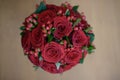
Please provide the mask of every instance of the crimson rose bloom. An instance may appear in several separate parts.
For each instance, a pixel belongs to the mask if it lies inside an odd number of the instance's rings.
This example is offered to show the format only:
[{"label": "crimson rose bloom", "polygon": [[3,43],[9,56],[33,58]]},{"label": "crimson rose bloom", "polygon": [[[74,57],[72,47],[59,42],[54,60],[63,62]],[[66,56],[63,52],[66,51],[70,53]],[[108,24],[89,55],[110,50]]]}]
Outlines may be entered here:
[{"label": "crimson rose bloom", "polygon": [[64,66],[63,69],[65,71],[69,70],[70,69],[76,65],[77,64],[68,64]]},{"label": "crimson rose bloom", "polygon": [[32,30],[31,41],[33,47],[36,48],[40,48],[42,51],[45,43],[45,41],[42,30],[40,26],[37,26],[36,28]]},{"label": "crimson rose bloom", "polygon": [[58,71],[55,65],[55,64],[44,61],[41,63],[41,66],[44,70],[49,72],[52,73],[62,73],[63,71],[64,70],[60,67]]},{"label": "crimson rose bloom", "polygon": [[56,12],[55,14],[52,10],[47,10],[45,11],[44,11],[38,15],[38,22],[40,23],[44,23],[44,24],[48,22],[49,20],[50,22],[54,20],[51,20],[56,16]]},{"label": "crimson rose bloom", "polygon": [[56,29],[54,33],[54,37],[60,39],[65,36],[69,36],[69,34],[70,34],[72,30],[72,26],[70,22],[68,21],[66,17],[62,16],[64,17],[56,17],[54,20],[54,26]]},{"label": "crimson rose bloom", "polygon": [[81,16],[79,12],[76,12],[72,10],[70,10],[70,15],[75,17],[76,18],[81,18]]},{"label": "crimson rose bloom", "polygon": [[45,58],[43,59],[49,62],[51,62],[55,63],[61,60],[64,56],[65,55],[63,47],[59,44],[55,42],[51,42],[46,44],[42,53],[42,57]]},{"label": "crimson rose bloom", "polygon": [[26,31],[22,37],[21,40],[23,49],[27,51],[29,51],[31,47],[31,32],[30,31]]},{"label": "crimson rose bloom", "polygon": [[29,54],[28,57],[29,59],[33,64],[38,66],[39,64],[39,58],[37,56],[36,58],[34,54]]},{"label": "crimson rose bloom", "polygon": [[81,47],[85,45],[87,45],[88,41],[88,39],[84,32],[81,30],[77,30],[79,31],[74,31],[72,38],[72,40],[74,47]]},{"label": "crimson rose bloom", "polygon": [[65,57],[65,59],[66,63],[77,64],[82,57],[82,51],[77,49],[73,49],[69,51]]},{"label": "crimson rose bloom", "polygon": [[46,8],[47,6],[47,10],[51,10],[57,14],[58,10],[59,12],[59,7],[55,5],[51,5],[53,4],[49,5],[47,3]]}]

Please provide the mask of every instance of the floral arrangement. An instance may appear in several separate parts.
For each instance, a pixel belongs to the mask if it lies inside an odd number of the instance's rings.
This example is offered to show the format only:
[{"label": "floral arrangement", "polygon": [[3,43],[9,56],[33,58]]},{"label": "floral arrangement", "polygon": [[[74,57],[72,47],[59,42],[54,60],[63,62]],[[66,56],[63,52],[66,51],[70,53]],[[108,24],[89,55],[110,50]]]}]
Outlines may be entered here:
[{"label": "floral arrangement", "polygon": [[34,66],[36,70],[39,66],[40,67],[44,70],[51,73],[62,73],[70,69],[76,65],[82,63],[83,63],[84,59],[89,52],[89,54],[92,53],[94,51],[95,47],[93,44],[94,36],[94,34],[92,30],[92,27],[87,23],[86,18],[83,12],[81,13],[78,12],[78,6],[72,6],[67,2],[61,4],[61,6],[57,6],[52,4],[46,4],[43,0],[37,7],[36,11],[26,18],[24,23],[22,24],[24,25],[19,28],[23,31],[19,34],[21,34],[21,41],[24,52],[24,54],[28,56],[29,60],[34,64]]}]

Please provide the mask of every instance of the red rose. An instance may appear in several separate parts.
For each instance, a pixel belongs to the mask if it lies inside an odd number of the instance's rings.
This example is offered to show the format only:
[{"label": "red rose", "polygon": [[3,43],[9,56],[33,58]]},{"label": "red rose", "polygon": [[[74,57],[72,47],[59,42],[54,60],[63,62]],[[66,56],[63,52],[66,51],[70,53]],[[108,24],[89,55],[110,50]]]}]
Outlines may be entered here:
[{"label": "red rose", "polygon": [[58,71],[55,65],[55,64],[44,61],[41,63],[41,66],[44,70],[49,72],[52,73],[62,73],[63,71],[64,70],[60,67]]},{"label": "red rose", "polygon": [[76,18],[81,18],[81,16],[79,12],[76,12],[72,10],[70,10],[70,15],[75,17]]},{"label": "red rose", "polygon": [[64,56],[65,55],[63,47],[59,44],[55,42],[51,42],[47,44],[46,44],[43,51],[42,56],[44,59],[45,60],[49,62],[51,62],[55,63],[61,60]]},{"label": "red rose", "polygon": [[60,39],[65,36],[69,36],[69,34],[70,34],[72,30],[72,26],[70,22],[68,21],[66,17],[56,17],[54,20],[54,26],[56,29],[54,33],[54,37]]},{"label": "red rose", "polygon": [[47,3],[46,8],[47,6],[47,10],[51,10],[55,13],[57,14],[57,13],[59,9],[59,7],[55,5],[48,5]]},{"label": "red rose", "polygon": [[83,47],[81,46],[87,45],[88,41],[88,39],[84,32],[81,30],[76,30],[78,31],[74,31],[72,38],[72,42],[75,47]]},{"label": "red rose", "polygon": [[66,71],[70,69],[76,65],[77,64],[68,64],[63,66],[63,70]]},{"label": "red rose", "polygon": [[30,31],[26,31],[22,37],[21,40],[22,46],[24,50],[29,51],[31,47],[31,32]]},{"label": "red rose", "polygon": [[39,58],[37,56],[36,58],[34,54],[29,54],[28,57],[29,59],[33,64],[38,66],[39,64]]},{"label": "red rose", "polygon": [[65,59],[66,63],[77,64],[82,57],[82,51],[77,49],[73,49],[69,51],[65,57]]},{"label": "red rose", "polygon": [[32,46],[35,48],[41,48],[39,49],[43,50],[45,42],[45,41],[42,30],[40,26],[37,26],[36,28],[32,30],[31,39]]},{"label": "red rose", "polygon": [[38,15],[38,22],[41,23],[45,24],[49,21],[52,22],[53,20],[52,19],[56,16],[56,12],[55,14],[52,10],[48,10],[44,11]]}]

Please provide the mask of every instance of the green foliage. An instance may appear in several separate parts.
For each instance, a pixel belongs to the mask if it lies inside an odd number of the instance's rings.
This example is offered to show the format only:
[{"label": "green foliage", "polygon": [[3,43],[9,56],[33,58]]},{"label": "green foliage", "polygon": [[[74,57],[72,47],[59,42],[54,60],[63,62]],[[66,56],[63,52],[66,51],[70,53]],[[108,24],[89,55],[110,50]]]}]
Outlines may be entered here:
[{"label": "green foliage", "polygon": [[87,50],[90,55],[93,51],[94,51],[95,47],[91,45],[90,45]]},{"label": "green foliage", "polygon": [[51,28],[50,31],[52,33],[52,35],[55,30],[55,28]]},{"label": "green foliage", "polygon": [[39,52],[38,55],[39,58],[41,56],[41,52]]},{"label": "green foliage", "polygon": [[57,70],[59,70],[61,63],[58,62],[54,65],[56,65]]},{"label": "green foliage", "polygon": [[92,31],[92,27],[89,27],[83,31],[87,32],[85,33],[88,33],[91,29]]},{"label": "green foliage", "polygon": [[74,6],[73,6],[72,10],[76,12],[77,12],[77,11],[79,7],[78,5]]},{"label": "green foliage", "polygon": [[70,41],[68,36],[64,36],[63,39],[65,39],[70,46]]},{"label": "green foliage", "polygon": [[43,11],[44,10],[46,10],[46,4],[42,1],[35,12],[35,13],[39,13]]},{"label": "green foliage", "polygon": [[87,34],[90,38],[90,39],[91,44],[94,40],[95,36],[93,33],[87,33]]},{"label": "green foliage", "polygon": [[65,13],[66,16],[69,16],[70,14],[70,12],[68,8]]},{"label": "green foliage", "polygon": [[80,63],[83,64],[84,60],[84,53],[82,53],[82,58],[80,59]]},{"label": "green foliage", "polygon": [[20,29],[21,30],[25,30],[25,26],[21,26]]},{"label": "green foliage", "polygon": [[77,24],[78,26],[78,24],[81,20],[79,17],[73,24],[73,29]]},{"label": "green foliage", "polygon": [[33,66],[33,67],[35,71],[38,70],[39,67],[37,66]]},{"label": "green foliage", "polygon": [[53,39],[54,38],[53,35],[49,34],[47,35],[48,41],[49,42],[51,42]]},{"label": "green foliage", "polygon": [[24,32],[21,32],[20,35],[23,36],[24,34]]}]

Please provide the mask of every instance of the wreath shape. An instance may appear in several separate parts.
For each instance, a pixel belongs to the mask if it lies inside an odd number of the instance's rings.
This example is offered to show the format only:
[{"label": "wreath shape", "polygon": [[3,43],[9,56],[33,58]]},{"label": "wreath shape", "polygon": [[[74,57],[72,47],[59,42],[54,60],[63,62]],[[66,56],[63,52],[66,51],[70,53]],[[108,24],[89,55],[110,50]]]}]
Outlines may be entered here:
[{"label": "wreath shape", "polygon": [[61,4],[61,6],[57,6],[52,4],[46,4],[43,0],[37,7],[36,11],[26,18],[23,24],[24,25],[19,28],[22,30],[21,35],[21,41],[22,45],[25,55],[27,55],[29,59],[35,66],[33,66],[37,69],[39,67],[40,67],[46,71],[52,73],[61,73],[70,69],[76,65],[80,63],[83,63],[84,59],[88,53],[92,53],[95,48],[93,44],[94,36],[94,34],[92,30],[92,27],[87,23],[86,18],[84,14],[77,11],[78,7],[79,6],[72,6],[67,2]]}]

